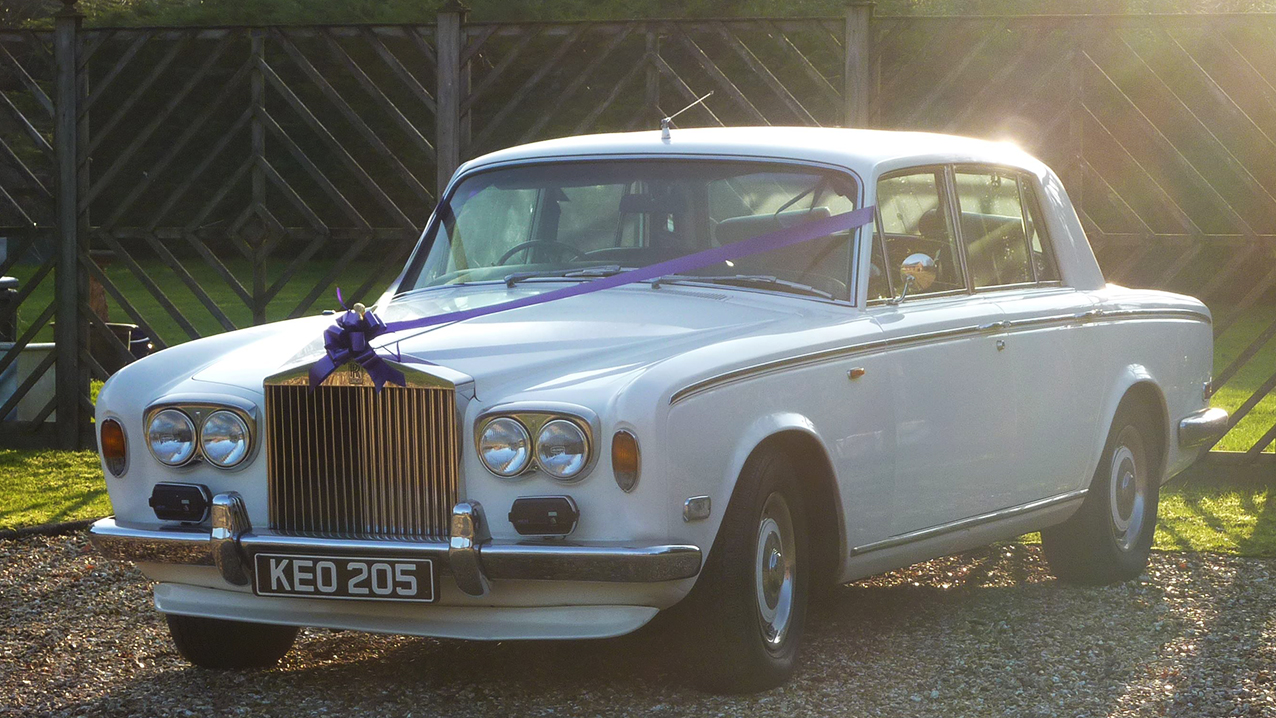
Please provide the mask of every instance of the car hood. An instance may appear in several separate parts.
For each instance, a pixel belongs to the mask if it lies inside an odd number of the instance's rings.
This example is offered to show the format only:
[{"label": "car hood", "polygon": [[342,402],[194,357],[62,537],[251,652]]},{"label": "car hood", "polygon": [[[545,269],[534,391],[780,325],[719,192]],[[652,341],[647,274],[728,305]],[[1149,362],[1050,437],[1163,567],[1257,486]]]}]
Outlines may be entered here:
[{"label": "car hood", "polygon": [[[413,359],[446,367],[474,378],[477,392],[517,384],[525,391],[625,374],[670,357],[717,342],[781,330],[777,326],[829,310],[820,302],[755,292],[666,285],[656,288],[644,284],[617,288],[419,330],[410,330],[382,336],[372,344],[399,352],[410,365]],[[322,330],[333,321],[333,317],[314,317],[271,325],[275,329],[227,352],[193,376],[194,380],[258,387],[265,377],[322,355]],[[560,283],[535,283],[509,288],[498,286],[440,288],[395,301],[377,312],[387,322],[431,316],[513,300],[564,286]]]}]

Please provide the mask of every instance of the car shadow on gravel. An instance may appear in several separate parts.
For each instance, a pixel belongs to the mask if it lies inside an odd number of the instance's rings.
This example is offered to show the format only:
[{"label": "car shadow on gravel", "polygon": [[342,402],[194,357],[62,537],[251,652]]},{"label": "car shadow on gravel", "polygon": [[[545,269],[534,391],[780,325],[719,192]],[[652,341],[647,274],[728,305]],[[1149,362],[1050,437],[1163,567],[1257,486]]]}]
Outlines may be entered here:
[{"label": "car shadow on gravel", "polygon": [[[258,672],[213,672],[191,667],[180,659],[150,613],[120,627],[139,634],[135,657],[140,667],[96,690],[45,697],[46,713],[73,715],[184,715],[313,715],[317,714],[474,715],[600,715],[809,714],[917,716],[1138,714],[1151,706],[1174,713],[1179,705],[1162,676],[1177,670],[1207,685],[1210,678],[1194,667],[1202,660],[1234,668],[1223,677],[1229,681],[1258,676],[1252,651],[1236,657],[1228,652],[1239,638],[1197,655],[1174,652],[1215,614],[1197,615],[1196,605],[1238,583],[1228,572],[1261,570],[1237,560],[1186,554],[1155,554],[1148,577],[1109,588],[1063,586],[1049,576],[1037,548],[1011,544],[929,562],[836,589],[815,608],[807,628],[807,649],[792,683],[759,696],[714,696],[697,692],[678,667],[667,636],[655,631],[602,641],[466,642],[308,629],[278,669]],[[100,655],[75,664],[85,672],[116,657]],[[1254,621],[1231,621],[1225,629],[1254,631]],[[1225,696],[1206,703],[1214,708],[1241,704]],[[134,585],[127,602],[137,602],[145,587]]]}]

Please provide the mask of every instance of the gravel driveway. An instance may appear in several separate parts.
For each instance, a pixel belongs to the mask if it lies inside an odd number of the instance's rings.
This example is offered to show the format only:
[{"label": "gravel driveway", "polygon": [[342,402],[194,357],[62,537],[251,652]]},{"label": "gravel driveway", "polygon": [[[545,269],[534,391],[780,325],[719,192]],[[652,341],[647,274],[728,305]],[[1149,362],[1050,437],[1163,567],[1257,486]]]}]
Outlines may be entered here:
[{"label": "gravel driveway", "polygon": [[83,536],[0,541],[0,715],[413,715],[418,716],[631,715],[735,715],[939,716],[1276,715],[1276,562],[1214,555],[1154,554],[1147,577],[1124,585],[1097,589],[1063,586],[1048,576],[1036,547],[1013,545],[935,561],[845,587],[820,608],[809,625],[803,663],[791,685],[756,697],[718,697],[698,693],[679,680],[656,639],[644,636],[597,642],[481,644],[307,629],[280,668],[264,672],[212,673],[186,665],[171,647],[161,617],[151,607],[148,584],[134,569],[103,562],[87,548]]}]

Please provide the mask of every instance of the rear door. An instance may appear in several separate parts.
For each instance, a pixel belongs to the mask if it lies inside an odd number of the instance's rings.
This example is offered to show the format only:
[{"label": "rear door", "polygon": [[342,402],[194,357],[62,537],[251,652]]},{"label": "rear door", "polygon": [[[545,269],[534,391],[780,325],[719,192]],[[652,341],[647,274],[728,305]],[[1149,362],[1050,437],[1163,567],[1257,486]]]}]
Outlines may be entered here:
[{"label": "rear door", "polygon": [[1094,303],[1087,294],[1062,285],[1040,208],[1035,178],[1021,171],[983,166],[958,166],[953,175],[965,251],[975,293],[997,303],[1007,323],[993,334],[1002,344],[1003,391],[1008,399],[1003,410],[1014,432],[1005,434],[996,494],[1004,507],[1056,496],[1082,486],[1088,469],[1094,393],[1086,367],[1099,347],[1085,345],[1095,337],[1081,326]]}]

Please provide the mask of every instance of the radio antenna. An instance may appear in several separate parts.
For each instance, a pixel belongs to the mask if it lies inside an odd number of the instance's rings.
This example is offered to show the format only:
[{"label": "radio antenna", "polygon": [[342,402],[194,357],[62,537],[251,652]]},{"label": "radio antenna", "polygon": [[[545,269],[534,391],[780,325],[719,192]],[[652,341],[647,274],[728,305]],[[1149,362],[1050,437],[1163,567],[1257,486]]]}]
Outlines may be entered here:
[{"label": "radio antenna", "polygon": [[680,110],[666,117],[661,120],[661,140],[667,140],[671,139],[670,130],[672,120],[681,114],[694,107],[702,103],[709,97],[713,95],[715,91],[711,91]]}]

